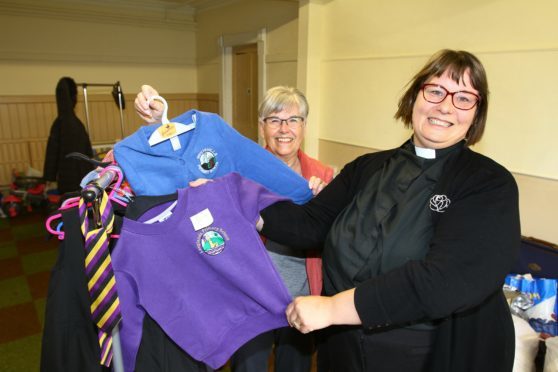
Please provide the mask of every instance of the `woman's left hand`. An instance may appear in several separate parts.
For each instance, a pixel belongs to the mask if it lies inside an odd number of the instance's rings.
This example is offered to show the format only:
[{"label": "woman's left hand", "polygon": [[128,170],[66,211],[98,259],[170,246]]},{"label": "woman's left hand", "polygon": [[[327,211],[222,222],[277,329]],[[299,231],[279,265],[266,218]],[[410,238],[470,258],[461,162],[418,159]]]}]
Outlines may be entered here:
[{"label": "woman's left hand", "polygon": [[142,85],[141,90],[137,95],[134,102],[134,107],[137,113],[140,117],[144,121],[149,124],[160,122],[162,118],[164,106],[163,103],[156,100],[150,100],[150,98],[160,94],[154,88],[148,85]]},{"label": "woman's left hand", "polygon": [[332,324],[332,297],[316,296],[302,296],[294,299],[288,306],[286,310],[286,314],[289,325],[295,328],[305,334],[315,330],[324,328]]},{"label": "woman's left hand", "polygon": [[358,325],[362,323],[354,304],[354,298],[355,288],[353,288],[339,293],[331,297],[319,296],[304,296],[295,298],[287,307],[286,312],[288,323],[302,333],[307,333],[333,325]]},{"label": "woman's left hand", "polygon": [[313,195],[316,195],[323,190],[323,189],[327,184],[326,182],[315,176],[313,176],[309,179],[308,184],[309,188],[312,190]]}]

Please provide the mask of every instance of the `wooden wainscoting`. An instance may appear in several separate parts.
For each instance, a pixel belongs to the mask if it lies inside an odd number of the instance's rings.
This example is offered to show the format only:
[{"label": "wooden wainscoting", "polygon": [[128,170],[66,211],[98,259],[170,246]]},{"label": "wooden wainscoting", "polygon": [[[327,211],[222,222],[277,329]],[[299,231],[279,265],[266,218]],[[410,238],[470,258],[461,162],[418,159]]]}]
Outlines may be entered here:
[{"label": "wooden wainscoting", "polygon": [[[57,115],[55,95],[27,96],[0,96],[0,187],[4,187],[11,182],[13,169],[19,172],[26,172],[30,167],[42,172],[47,141],[51,126]],[[133,108],[133,102],[136,94],[125,94],[125,108],[123,112],[123,125],[121,125],[121,118],[118,106],[110,94],[102,94],[88,95],[87,105],[89,121],[86,120],[85,106],[83,97],[80,93],[76,109],[76,113],[88,129],[93,146],[106,145],[111,145],[134,132],[142,125],[142,121],[136,114]],[[169,105],[169,119],[193,108],[203,111],[219,113],[219,99],[217,94],[173,93],[175,94],[163,94]]]}]

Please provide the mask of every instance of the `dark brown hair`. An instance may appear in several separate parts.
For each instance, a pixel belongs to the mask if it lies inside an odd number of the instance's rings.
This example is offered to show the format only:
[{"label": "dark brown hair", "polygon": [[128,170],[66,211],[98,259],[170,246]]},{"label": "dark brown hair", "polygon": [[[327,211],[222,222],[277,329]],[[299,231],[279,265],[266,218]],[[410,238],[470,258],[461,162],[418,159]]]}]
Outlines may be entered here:
[{"label": "dark brown hair", "polygon": [[451,78],[458,83],[463,79],[465,73],[468,71],[473,88],[478,91],[480,98],[477,104],[475,115],[471,126],[466,136],[467,140],[467,145],[472,145],[478,142],[481,138],[483,134],[486,122],[488,106],[488,100],[489,92],[485,69],[477,57],[468,52],[445,49],[434,54],[426,64],[413,78],[408,84],[409,87],[399,101],[398,109],[394,116],[397,119],[401,119],[407,128],[412,127],[412,115],[414,104],[423,84],[427,82],[432,76],[441,77],[447,70]]}]

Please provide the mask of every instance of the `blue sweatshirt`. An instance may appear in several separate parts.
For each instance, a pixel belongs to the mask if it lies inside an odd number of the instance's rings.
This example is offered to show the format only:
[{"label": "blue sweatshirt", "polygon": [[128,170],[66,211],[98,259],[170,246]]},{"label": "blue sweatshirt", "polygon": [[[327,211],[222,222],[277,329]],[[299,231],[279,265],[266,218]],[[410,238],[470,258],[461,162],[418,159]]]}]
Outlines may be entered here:
[{"label": "blue sweatshirt", "polygon": [[163,195],[173,193],[179,188],[188,187],[188,182],[200,178],[216,178],[231,172],[236,172],[262,185],[271,191],[291,199],[298,204],[308,201],[312,196],[306,180],[290,169],[287,165],[253,141],[243,136],[216,114],[191,110],[171,120],[186,125],[195,122],[195,128],[178,136],[181,148],[174,150],[171,140],[167,140],[153,146],[148,143],[150,137],[160,124],[144,126],[115,145],[114,152],[115,159],[122,169],[136,195]]}]

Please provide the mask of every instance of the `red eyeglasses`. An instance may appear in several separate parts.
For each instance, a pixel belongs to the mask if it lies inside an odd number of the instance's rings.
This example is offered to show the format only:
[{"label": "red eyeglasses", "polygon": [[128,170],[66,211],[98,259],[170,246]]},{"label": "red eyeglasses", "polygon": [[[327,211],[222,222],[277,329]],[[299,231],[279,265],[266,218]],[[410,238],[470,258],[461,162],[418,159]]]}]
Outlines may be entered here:
[{"label": "red eyeglasses", "polygon": [[440,85],[434,84],[423,84],[421,87],[424,99],[429,102],[437,104],[443,101],[448,95],[452,95],[452,103],[457,109],[464,110],[469,110],[475,107],[481,98],[477,94],[467,91],[449,92],[447,89]]}]

